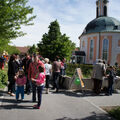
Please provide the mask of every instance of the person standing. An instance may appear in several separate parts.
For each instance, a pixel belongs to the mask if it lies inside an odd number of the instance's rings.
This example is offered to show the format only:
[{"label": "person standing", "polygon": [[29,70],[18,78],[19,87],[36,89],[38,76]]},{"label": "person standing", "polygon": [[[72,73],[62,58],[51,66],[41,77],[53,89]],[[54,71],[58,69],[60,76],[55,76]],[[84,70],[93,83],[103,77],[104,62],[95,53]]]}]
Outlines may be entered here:
[{"label": "person standing", "polygon": [[67,66],[65,62],[66,60],[64,57],[63,60],[61,62],[60,77],[59,78],[59,87],[62,88],[63,86],[63,85],[65,78],[64,76],[66,75],[66,68]]},{"label": "person standing", "polygon": [[28,70],[29,66],[32,61],[31,56],[30,58],[29,54],[25,54],[25,57],[22,62],[23,64],[25,75],[27,79],[25,91],[25,94],[26,92],[28,96],[31,92],[31,89],[30,80],[28,80]]},{"label": "person standing", "polygon": [[52,72],[52,66],[53,65],[49,64],[49,59],[47,58],[45,58],[45,68],[46,82],[46,94],[50,93],[49,92],[49,86],[50,76]]},{"label": "person standing", "polygon": [[11,55],[10,58],[9,62],[8,63],[8,82],[9,80],[8,89],[8,94],[12,95],[10,96],[15,96],[15,82],[14,78],[16,73],[15,66],[15,55]]},{"label": "person standing", "polygon": [[15,72],[17,73],[19,71],[20,65],[19,59],[19,55],[16,54],[15,57]]},{"label": "person standing", "polygon": [[61,62],[57,61],[57,59],[54,60],[56,61],[54,61],[52,66],[53,74],[53,88],[51,89],[55,89],[56,87],[56,92],[60,91],[59,90],[59,78],[61,66]]},{"label": "person standing", "polygon": [[[28,80],[31,80],[31,78],[36,79],[36,76],[39,72],[39,68],[38,70],[39,66],[42,66],[44,69],[44,65],[43,62],[39,60],[38,56],[35,54],[34,53],[32,60],[32,61],[29,66],[28,71]],[[36,87],[37,89],[36,83],[35,85],[33,81],[32,83],[32,94],[33,92],[32,97],[32,101],[35,102],[36,100]]]},{"label": "person standing", "polygon": [[100,94],[101,89],[102,85],[103,78],[105,74],[106,71],[105,66],[102,61],[103,60],[99,60],[98,63],[95,64],[93,68],[92,78],[93,78],[94,85],[94,89],[93,89],[96,94]]},{"label": "person standing", "polygon": [[109,67],[108,68],[108,73],[107,78],[108,76],[108,91],[107,95],[112,95],[113,91],[113,86],[115,74],[114,70],[112,66],[111,66]]},{"label": "person standing", "polygon": [[45,81],[45,77],[44,68],[41,66],[38,67],[39,71],[39,72],[36,78],[37,79],[31,78],[31,79],[34,83],[35,85],[36,83],[37,89],[38,101],[37,105],[34,105],[33,108],[38,109],[40,109],[42,98],[42,93],[44,86]]},{"label": "person standing", "polygon": [[18,102],[19,98],[19,94],[21,94],[21,100],[25,99],[24,98],[24,86],[26,82],[26,77],[25,77],[23,69],[20,69],[18,73],[19,74],[16,74],[15,78],[17,86],[16,89],[16,99]]}]

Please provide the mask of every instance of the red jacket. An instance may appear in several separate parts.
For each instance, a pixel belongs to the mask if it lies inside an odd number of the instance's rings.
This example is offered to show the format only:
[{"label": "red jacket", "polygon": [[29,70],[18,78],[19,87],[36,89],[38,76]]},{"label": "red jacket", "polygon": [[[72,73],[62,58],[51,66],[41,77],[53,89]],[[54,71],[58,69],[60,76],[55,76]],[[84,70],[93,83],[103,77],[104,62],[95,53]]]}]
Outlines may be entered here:
[{"label": "red jacket", "polygon": [[[38,60],[38,63],[36,64],[33,62],[30,63],[28,71],[28,79],[31,80],[31,78],[37,79],[36,78],[36,76],[39,72],[39,68],[38,70],[39,66],[45,67],[44,66],[44,65],[42,61]],[[45,70],[45,69],[44,68],[44,70]]]}]

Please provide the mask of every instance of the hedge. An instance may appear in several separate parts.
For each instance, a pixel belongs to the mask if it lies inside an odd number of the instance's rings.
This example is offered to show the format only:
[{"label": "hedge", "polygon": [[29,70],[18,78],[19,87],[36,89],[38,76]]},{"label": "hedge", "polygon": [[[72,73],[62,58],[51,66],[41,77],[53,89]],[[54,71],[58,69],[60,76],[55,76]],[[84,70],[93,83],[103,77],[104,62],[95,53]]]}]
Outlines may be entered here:
[{"label": "hedge", "polygon": [[83,64],[75,64],[67,63],[67,65],[66,74],[71,77],[73,76],[76,68],[81,68],[83,76],[85,77],[83,78],[90,78],[91,76],[91,74],[93,69],[93,65]]},{"label": "hedge", "polygon": [[[67,65],[66,74],[71,77],[73,76],[76,68],[81,68],[82,72],[84,78],[90,78],[93,70],[93,65],[87,64],[75,64],[67,63]],[[115,67],[116,75],[119,76],[120,76],[120,67]]]},{"label": "hedge", "polygon": [[0,88],[4,88],[7,84],[7,76],[6,72],[5,72],[1,70],[0,71]]}]

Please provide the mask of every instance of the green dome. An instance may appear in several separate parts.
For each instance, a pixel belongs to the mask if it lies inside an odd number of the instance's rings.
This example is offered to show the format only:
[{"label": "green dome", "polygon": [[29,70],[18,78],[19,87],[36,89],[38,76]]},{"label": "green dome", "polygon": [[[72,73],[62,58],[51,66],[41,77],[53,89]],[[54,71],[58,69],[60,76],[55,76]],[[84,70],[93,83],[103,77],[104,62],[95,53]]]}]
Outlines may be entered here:
[{"label": "green dome", "polygon": [[109,17],[99,17],[95,19],[88,23],[83,33],[84,34],[92,33],[101,32],[120,32],[120,21],[116,20],[115,18]]}]

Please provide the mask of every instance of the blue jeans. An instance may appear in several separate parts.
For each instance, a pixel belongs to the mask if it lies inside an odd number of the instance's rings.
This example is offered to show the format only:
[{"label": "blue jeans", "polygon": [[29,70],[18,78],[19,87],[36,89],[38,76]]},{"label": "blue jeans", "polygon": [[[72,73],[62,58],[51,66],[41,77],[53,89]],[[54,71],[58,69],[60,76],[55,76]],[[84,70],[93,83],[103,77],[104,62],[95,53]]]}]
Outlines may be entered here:
[{"label": "blue jeans", "polygon": [[37,86],[37,90],[38,98],[38,107],[40,107],[42,99],[42,93],[44,86]]},{"label": "blue jeans", "polygon": [[113,81],[109,81],[108,88],[108,94],[111,95],[112,95],[113,91]]},{"label": "blue jeans", "polygon": [[32,101],[36,101],[36,95],[37,85],[34,83],[32,83]]},{"label": "blue jeans", "polygon": [[24,86],[17,86],[16,91],[16,97],[17,101],[19,98],[19,94],[21,94],[21,99],[24,99]]}]

